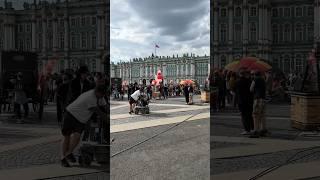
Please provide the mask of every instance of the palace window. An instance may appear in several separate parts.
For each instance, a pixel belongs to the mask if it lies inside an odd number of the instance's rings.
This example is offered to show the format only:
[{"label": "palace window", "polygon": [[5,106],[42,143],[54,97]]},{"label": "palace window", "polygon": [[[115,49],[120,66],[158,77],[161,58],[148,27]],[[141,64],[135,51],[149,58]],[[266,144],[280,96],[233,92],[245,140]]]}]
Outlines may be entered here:
[{"label": "palace window", "polygon": [[19,50],[22,51],[24,50],[24,45],[23,40],[20,39],[19,42]]},{"label": "palace window", "polygon": [[221,37],[220,41],[222,42],[226,42],[227,40],[227,25],[225,24],[221,24],[220,27],[220,39]]},{"label": "palace window", "polygon": [[61,32],[60,35],[60,49],[63,49],[64,47],[64,33]]},{"label": "palace window", "polygon": [[291,39],[291,31],[290,24],[286,24],[284,30],[284,40],[285,42],[289,42]]},{"label": "palace window", "polygon": [[308,10],[307,14],[309,17],[314,16],[314,10],[313,6],[308,6]]},{"label": "palace window", "polygon": [[96,17],[94,17],[96,16],[92,17],[92,25],[96,25]]},{"label": "palace window", "polygon": [[86,38],[86,34],[85,33],[81,33],[81,40],[82,48],[86,48],[87,46]]},{"label": "palace window", "polygon": [[235,42],[241,42],[242,40],[242,25],[240,24],[235,24],[234,28],[234,32],[235,38],[234,37]]},{"label": "palace window", "polygon": [[97,42],[96,38],[96,34],[93,32],[91,35],[91,41],[92,49],[96,49]]},{"label": "palace window", "polygon": [[257,16],[257,8],[255,7],[251,7],[250,10],[250,16],[253,17]]},{"label": "palace window", "polygon": [[296,64],[295,69],[297,72],[301,72],[302,74],[303,70],[303,64],[301,55],[297,55],[296,58]]},{"label": "palace window", "polygon": [[279,42],[278,41],[278,33],[279,35],[278,25],[276,24],[275,23],[272,27],[273,41],[275,43]]},{"label": "palace window", "polygon": [[23,31],[23,24],[20,24],[19,27],[19,32],[22,33]]},{"label": "palace window", "polygon": [[256,23],[251,23],[250,26],[250,40],[252,41],[256,41],[257,39],[257,30]]},{"label": "palace window", "polygon": [[26,43],[26,48],[27,50],[31,50],[31,42],[30,38],[27,38]]},{"label": "palace window", "polygon": [[28,22],[26,30],[27,32],[31,32],[31,26]]},{"label": "palace window", "polygon": [[281,17],[283,16],[283,8],[279,8],[279,12],[278,16]]},{"label": "palace window", "polygon": [[71,20],[71,26],[75,26],[75,19],[73,17]]},{"label": "palace window", "polygon": [[220,16],[222,17],[226,17],[227,15],[227,9],[225,8],[221,8]]},{"label": "palace window", "polygon": [[314,26],[313,23],[309,23],[308,25],[307,32],[307,36],[309,37],[307,37],[309,41],[312,41],[313,39],[314,32],[313,34],[314,30]]},{"label": "palace window", "polygon": [[303,11],[301,7],[297,7],[296,10],[296,17],[302,17],[303,15]]},{"label": "palace window", "polygon": [[301,24],[300,23],[296,25],[296,41],[302,41],[303,39],[303,29]]},{"label": "palace window", "polygon": [[284,16],[286,17],[290,17],[290,8],[285,8],[284,11]]},{"label": "palace window", "polygon": [[279,26],[279,42],[282,42],[284,38],[283,37],[283,27],[281,23]]},{"label": "palace window", "polygon": [[221,66],[220,65],[221,68],[226,66],[226,56],[222,55],[224,56],[221,56],[220,64]]},{"label": "palace window", "polygon": [[74,49],[76,48],[76,43],[75,45],[76,41],[76,38],[74,33],[71,33],[71,48]]},{"label": "palace window", "polygon": [[285,73],[289,73],[290,71],[290,66],[291,62],[290,64],[290,59],[288,55],[287,54],[284,58],[284,62],[283,69]]},{"label": "palace window", "polygon": [[235,16],[237,17],[241,17],[242,16],[242,12],[241,7],[237,7],[235,10]]},{"label": "palace window", "polygon": [[86,21],[85,17],[82,17],[81,21],[81,25],[84,26],[85,26],[86,22]]},{"label": "palace window", "polygon": [[278,9],[277,8],[273,8],[272,11],[272,16],[274,17],[278,17]]}]

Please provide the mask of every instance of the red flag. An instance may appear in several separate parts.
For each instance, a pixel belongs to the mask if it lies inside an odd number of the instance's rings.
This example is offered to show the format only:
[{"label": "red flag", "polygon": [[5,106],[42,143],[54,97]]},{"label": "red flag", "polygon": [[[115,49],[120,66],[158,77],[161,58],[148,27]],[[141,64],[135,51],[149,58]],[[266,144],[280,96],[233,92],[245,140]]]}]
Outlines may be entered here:
[{"label": "red flag", "polygon": [[156,43],[155,46],[156,48],[160,48],[159,47]]}]

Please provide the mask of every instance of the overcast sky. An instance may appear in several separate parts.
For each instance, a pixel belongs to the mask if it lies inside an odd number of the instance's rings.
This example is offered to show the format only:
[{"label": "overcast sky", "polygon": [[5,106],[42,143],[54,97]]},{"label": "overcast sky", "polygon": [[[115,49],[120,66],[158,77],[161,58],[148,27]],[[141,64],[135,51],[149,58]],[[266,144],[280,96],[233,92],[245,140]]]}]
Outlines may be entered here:
[{"label": "overcast sky", "polygon": [[147,57],[154,53],[154,49],[155,43],[161,47],[157,49],[157,55],[164,56],[170,56],[178,54],[180,56],[185,53],[193,53],[197,55],[209,55],[210,30],[209,26],[210,20],[210,11],[209,13],[210,4],[210,0],[110,0],[111,20],[111,34],[110,39],[111,61],[116,62],[120,60],[127,61],[132,58]]}]

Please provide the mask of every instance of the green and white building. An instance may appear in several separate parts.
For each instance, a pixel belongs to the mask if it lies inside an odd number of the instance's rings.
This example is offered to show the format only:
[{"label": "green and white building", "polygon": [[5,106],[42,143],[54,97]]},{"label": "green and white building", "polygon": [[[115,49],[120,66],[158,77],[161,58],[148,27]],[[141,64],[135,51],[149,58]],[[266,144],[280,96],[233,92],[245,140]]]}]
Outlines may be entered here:
[{"label": "green and white building", "polygon": [[172,80],[173,82],[178,83],[184,79],[192,79],[197,81],[201,85],[203,85],[208,77],[210,69],[210,57],[205,55],[206,56],[198,56],[186,54],[180,57],[177,55],[173,55],[172,57],[166,56],[158,57],[136,58],[128,62],[111,63],[110,67],[111,77],[118,77],[130,83],[136,82],[141,83],[143,79],[146,79],[148,84],[150,79],[153,79],[157,73],[158,70],[161,70],[164,77],[165,78],[164,83],[168,83]]}]

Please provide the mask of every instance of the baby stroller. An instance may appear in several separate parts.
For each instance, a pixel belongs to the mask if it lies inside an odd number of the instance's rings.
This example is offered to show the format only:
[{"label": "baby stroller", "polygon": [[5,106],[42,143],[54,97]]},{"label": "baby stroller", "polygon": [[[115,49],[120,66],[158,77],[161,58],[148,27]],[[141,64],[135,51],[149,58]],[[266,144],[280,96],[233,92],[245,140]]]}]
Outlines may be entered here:
[{"label": "baby stroller", "polygon": [[149,101],[146,95],[141,95],[138,100],[135,107],[134,112],[135,114],[139,114],[140,111],[141,113],[142,114],[149,114],[150,112],[148,104],[149,104]]},{"label": "baby stroller", "polygon": [[83,140],[82,141],[79,151],[80,151],[79,159],[79,164],[82,166],[90,166],[93,161],[95,160],[98,164],[102,165],[106,165],[108,162],[109,158],[110,146],[106,141],[106,131],[107,126],[106,121],[99,117],[96,118],[92,119],[91,119],[89,131],[89,137]]}]

